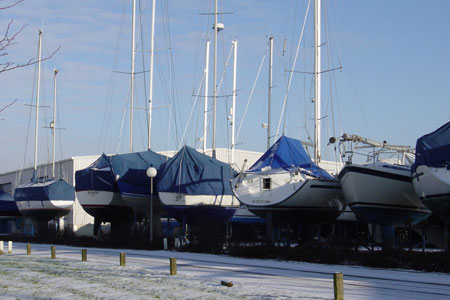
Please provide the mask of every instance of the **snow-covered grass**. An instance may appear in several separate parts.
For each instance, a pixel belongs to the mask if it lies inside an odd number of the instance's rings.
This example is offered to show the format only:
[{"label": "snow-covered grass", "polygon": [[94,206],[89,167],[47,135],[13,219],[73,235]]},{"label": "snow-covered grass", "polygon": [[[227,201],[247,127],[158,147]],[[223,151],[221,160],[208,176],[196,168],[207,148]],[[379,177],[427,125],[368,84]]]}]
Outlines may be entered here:
[{"label": "snow-covered grass", "polygon": [[[450,299],[450,275],[444,274],[384,270],[345,266],[331,266],[305,263],[233,258],[222,256],[164,251],[122,250],[88,248],[87,262],[81,262],[81,247],[56,246],[56,259],[50,259],[50,245],[33,244],[31,256],[26,256],[26,244],[14,243],[13,254],[0,255],[0,299],[170,299],[333,299],[333,287],[332,276],[333,272],[340,271],[344,273],[345,291],[345,299]],[[177,258],[178,266],[178,274],[173,276],[169,275],[169,260],[172,256]],[[119,266],[119,252],[126,252],[126,266]],[[221,286],[221,280],[233,282],[233,287]]]}]

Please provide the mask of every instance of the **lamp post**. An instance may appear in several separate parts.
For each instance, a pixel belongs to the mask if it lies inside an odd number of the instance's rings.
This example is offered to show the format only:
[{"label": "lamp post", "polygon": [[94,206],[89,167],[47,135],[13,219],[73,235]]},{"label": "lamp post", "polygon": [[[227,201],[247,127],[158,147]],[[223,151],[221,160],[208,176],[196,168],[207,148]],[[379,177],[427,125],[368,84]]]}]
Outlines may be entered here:
[{"label": "lamp post", "polygon": [[146,171],[146,175],[150,178],[150,207],[149,226],[150,242],[153,242],[153,182],[154,176],[155,178],[157,174],[157,170],[153,167],[149,167]]}]

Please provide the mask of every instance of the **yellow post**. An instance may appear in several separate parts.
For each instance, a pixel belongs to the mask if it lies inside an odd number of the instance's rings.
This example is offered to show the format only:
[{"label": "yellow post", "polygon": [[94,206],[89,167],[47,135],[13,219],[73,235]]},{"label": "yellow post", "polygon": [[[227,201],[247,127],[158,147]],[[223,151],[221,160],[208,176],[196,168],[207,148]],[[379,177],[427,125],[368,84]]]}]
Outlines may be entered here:
[{"label": "yellow post", "polygon": [[126,257],[125,253],[121,252],[120,255],[120,266],[125,266],[126,262]]},{"label": "yellow post", "polygon": [[12,247],[12,241],[8,241],[8,254],[12,254],[12,249],[13,245]]},{"label": "yellow post", "polygon": [[51,259],[55,259],[56,257],[56,248],[55,246],[51,246]]},{"label": "yellow post", "polygon": [[176,258],[172,257],[170,259],[170,275],[176,275],[177,273],[177,271]]},{"label": "yellow post", "polygon": [[337,272],[333,274],[334,288],[334,299],[337,300],[343,300],[344,298],[344,292],[343,279],[343,275],[341,272]]},{"label": "yellow post", "polygon": [[87,251],[86,249],[82,249],[81,252],[82,257],[81,260],[83,261],[87,261]]},{"label": "yellow post", "polygon": [[27,243],[27,255],[31,255],[31,244],[29,243]]}]

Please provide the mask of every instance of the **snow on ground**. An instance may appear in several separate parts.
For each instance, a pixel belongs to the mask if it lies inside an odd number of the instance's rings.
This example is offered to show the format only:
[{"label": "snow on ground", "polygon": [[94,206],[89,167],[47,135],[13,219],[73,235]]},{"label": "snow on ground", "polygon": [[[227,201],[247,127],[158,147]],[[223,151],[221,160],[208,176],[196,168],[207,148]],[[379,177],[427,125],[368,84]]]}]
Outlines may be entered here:
[{"label": "snow on ground", "polygon": [[[0,255],[0,299],[172,299],[333,299],[333,287],[332,274],[338,271],[344,273],[344,291],[345,299],[450,299],[450,275],[409,271],[383,270],[358,267],[324,265],[294,262],[236,258],[203,254],[183,253],[167,251],[154,251],[87,248],[88,262],[81,262],[81,248],[56,245],[56,259],[50,259],[50,245],[32,244],[32,255],[26,256],[26,245],[22,243],[14,243],[13,254]],[[176,257],[178,274],[174,276],[169,275],[169,257]],[[119,266],[119,252],[126,252],[126,266]],[[233,287],[221,286],[221,280],[233,282]]]}]

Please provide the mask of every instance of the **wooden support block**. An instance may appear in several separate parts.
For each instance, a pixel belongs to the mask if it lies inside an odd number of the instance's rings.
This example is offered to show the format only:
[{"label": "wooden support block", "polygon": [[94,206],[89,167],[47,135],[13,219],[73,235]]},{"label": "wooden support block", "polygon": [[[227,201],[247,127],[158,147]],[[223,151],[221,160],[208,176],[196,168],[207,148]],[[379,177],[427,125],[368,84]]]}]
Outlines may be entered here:
[{"label": "wooden support block", "polygon": [[29,243],[27,243],[27,255],[31,255],[31,244]]},{"label": "wooden support block", "polygon": [[234,284],[230,281],[221,281],[221,285],[229,287],[232,287],[233,285]]},{"label": "wooden support block", "polygon": [[87,251],[86,249],[82,249],[81,252],[81,260],[83,261],[87,261]]},{"label": "wooden support block", "polygon": [[176,258],[172,257],[170,259],[170,275],[176,275],[177,273],[177,271]]},{"label": "wooden support block", "polygon": [[126,264],[126,254],[122,252],[120,254],[120,266],[125,266]]},{"label": "wooden support block", "polygon": [[343,300],[344,298],[344,290],[343,277],[343,273],[339,272],[335,272],[333,276],[334,286],[334,299],[337,300]]},{"label": "wooden support block", "polygon": [[51,259],[55,259],[56,257],[56,248],[55,246],[51,246]]}]

